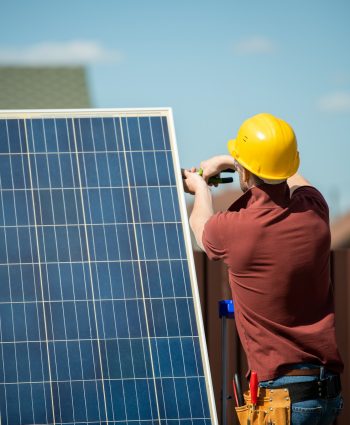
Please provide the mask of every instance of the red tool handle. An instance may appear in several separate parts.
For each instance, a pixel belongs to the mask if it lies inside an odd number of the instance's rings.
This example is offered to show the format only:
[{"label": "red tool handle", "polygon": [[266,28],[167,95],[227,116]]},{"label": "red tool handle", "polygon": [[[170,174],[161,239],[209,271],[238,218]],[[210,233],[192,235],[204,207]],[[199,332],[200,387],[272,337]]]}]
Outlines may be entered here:
[{"label": "red tool handle", "polygon": [[250,385],[251,401],[253,405],[254,405],[258,404],[257,403],[258,383],[257,372],[253,371],[252,370],[250,378],[250,382],[249,387]]}]

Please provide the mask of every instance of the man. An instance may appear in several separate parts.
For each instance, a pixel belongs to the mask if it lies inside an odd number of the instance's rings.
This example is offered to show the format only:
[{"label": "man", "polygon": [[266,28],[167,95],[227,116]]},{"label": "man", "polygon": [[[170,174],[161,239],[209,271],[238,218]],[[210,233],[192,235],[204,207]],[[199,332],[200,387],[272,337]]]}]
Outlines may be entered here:
[{"label": "man", "polygon": [[[190,224],[198,244],[212,260],[222,259],[227,265],[234,304],[237,329],[248,360],[249,368],[257,372],[260,387],[271,388],[287,388],[291,400],[292,424],[332,424],[342,406],[339,375],[344,368],[336,344],[334,322],[334,311],[329,267],[330,245],[329,214],[327,204],[319,191],[300,175],[296,173],[299,166],[299,157],[295,135],[290,125],[284,121],[266,113],[251,117],[242,124],[235,139],[228,142],[229,155],[217,156],[201,163],[202,177],[193,170],[185,172],[184,186],[186,191],[195,195],[193,210],[190,217]],[[213,214],[212,199],[208,179],[228,168],[233,168],[238,172],[243,195],[224,212]]]}]

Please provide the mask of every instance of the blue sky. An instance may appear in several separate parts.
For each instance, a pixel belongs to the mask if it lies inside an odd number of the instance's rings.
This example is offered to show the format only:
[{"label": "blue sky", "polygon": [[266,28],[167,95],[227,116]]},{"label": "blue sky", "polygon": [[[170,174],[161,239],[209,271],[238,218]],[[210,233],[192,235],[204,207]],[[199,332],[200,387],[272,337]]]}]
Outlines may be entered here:
[{"label": "blue sky", "polygon": [[348,164],[350,149],[350,2],[346,0],[295,0],[291,2],[272,0],[239,1],[177,0],[62,0],[55,2],[39,0],[2,0],[0,35],[0,64],[83,64],[87,66],[94,107],[152,107],[169,106],[173,108],[180,159],[183,167],[197,165],[201,160],[216,154],[226,153],[226,141],[234,136],[243,119],[260,112],[270,112],[287,120],[294,128],[297,135],[301,157],[301,172],[323,192],[331,207],[333,216],[350,211],[350,168]]}]

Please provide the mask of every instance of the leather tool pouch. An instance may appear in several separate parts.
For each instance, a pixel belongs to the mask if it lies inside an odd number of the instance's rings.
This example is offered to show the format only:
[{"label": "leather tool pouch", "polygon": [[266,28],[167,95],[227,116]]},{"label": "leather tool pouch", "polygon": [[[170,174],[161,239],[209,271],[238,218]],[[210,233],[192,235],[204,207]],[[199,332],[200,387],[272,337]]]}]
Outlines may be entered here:
[{"label": "leather tool pouch", "polygon": [[290,419],[291,403],[288,391],[287,389],[272,389],[258,388],[258,399],[254,410],[251,400],[249,391],[244,393],[245,405],[241,406],[235,408],[240,425],[260,425],[264,424],[268,425],[272,424],[277,425],[290,425]]}]

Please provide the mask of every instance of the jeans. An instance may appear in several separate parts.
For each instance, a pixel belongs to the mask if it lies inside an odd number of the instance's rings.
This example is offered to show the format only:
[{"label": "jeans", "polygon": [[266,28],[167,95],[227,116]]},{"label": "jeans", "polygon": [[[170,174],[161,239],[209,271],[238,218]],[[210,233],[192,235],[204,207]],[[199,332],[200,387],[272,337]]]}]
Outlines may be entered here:
[{"label": "jeans", "polygon": [[[331,399],[321,399],[307,400],[291,404],[291,425],[332,425],[334,421],[341,411],[343,406],[343,400],[341,394],[336,397]],[[259,383],[259,387],[272,388],[287,384],[301,382],[317,381],[321,378],[326,378],[332,374],[327,372],[323,372],[323,368],[320,368],[321,374],[321,376],[282,376],[270,381],[263,381]],[[293,366],[293,369],[314,368],[319,368],[319,366],[307,364],[299,364]]]}]

